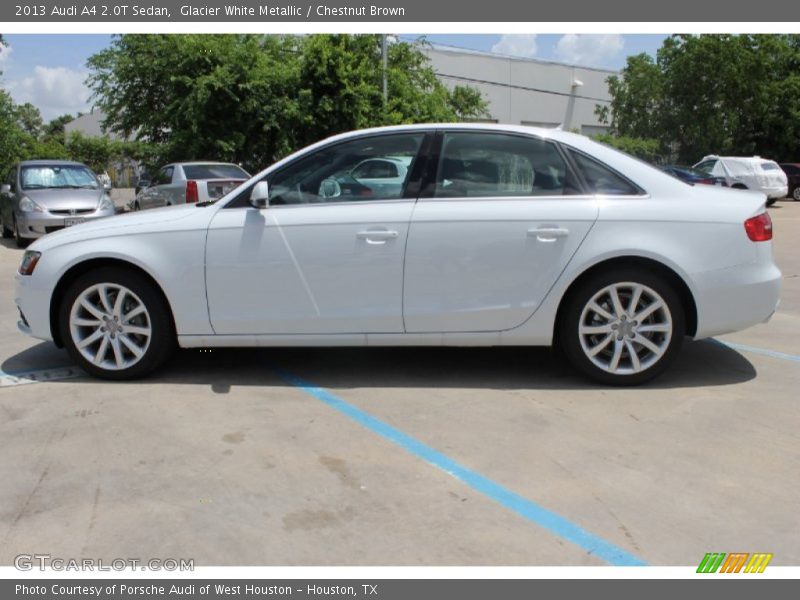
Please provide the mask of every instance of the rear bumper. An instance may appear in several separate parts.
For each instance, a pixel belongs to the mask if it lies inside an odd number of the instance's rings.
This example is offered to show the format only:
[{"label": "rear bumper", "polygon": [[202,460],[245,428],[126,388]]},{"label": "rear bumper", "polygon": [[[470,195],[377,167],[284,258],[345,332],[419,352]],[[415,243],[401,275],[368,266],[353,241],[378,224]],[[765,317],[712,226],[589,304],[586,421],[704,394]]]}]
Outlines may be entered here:
[{"label": "rear bumper", "polygon": [[788,185],[778,187],[774,188],[763,188],[762,191],[767,194],[768,199],[775,199],[782,198],[788,195]]},{"label": "rear bumper", "polygon": [[779,303],[782,274],[771,261],[767,264],[759,263],[695,274],[695,281],[699,283],[696,298],[698,317],[698,325],[695,338],[700,339],[741,330],[769,320],[776,310]]}]

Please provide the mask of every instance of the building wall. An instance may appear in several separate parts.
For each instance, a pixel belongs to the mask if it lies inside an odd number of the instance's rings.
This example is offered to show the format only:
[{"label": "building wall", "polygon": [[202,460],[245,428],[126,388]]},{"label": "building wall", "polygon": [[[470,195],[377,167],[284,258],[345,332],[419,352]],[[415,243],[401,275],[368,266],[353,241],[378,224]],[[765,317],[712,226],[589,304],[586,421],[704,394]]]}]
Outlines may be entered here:
[{"label": "building wall", "polygon": [[[522,124],[549,127],[561,126],[565,129],[575,129],[589,136],[606,131],[607,127],[599,122],[594,112],[596,105],[611,102],[606,79],[617,72],[528,59],[516,58],[436,46],[426,51],[440,79],[447,85],[469,85],[480,90],[489,105],[490,121],[511,124]],[[579,80],[583,85],[572,85]]]}]

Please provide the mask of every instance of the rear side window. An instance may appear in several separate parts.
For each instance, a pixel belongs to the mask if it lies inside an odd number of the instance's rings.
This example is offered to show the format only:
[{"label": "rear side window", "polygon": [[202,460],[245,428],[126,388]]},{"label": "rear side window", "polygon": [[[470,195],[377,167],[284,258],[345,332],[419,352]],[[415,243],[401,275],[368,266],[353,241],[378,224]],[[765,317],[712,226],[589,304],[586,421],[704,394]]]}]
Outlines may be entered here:
[{"label": "rear side window", "polygon": [[155,187],[155,185],[165,185],[171,183],[174,167],[170,166],[161,169],[153,179],[152,183]]},{"label": "rear side window", "polygon": [[601,163],[579,152],[569,150],[571,155],[584,179],[589,193],[611,195],[639,195],[643,193],[639,188],[623,177]]},{"label": "rear side window", "polygon": [[532,137],[504,134],[469,132],[445,133],[437,174],[434,197],[441,198],[575,195],[580,192],[561,154],[552,142]]},{"label": "rear side window", "polygon": [[697,165],[695,168],[700,171],[706,174],[711,174],[717,161],[715,159],[710,161],[705,161]]},{"label": "rear side window", "polygon": [[762,162],[761,165],[762,170],[767,171],[775,171],[780,170],[779,166],[775,163],[771,162]]}]

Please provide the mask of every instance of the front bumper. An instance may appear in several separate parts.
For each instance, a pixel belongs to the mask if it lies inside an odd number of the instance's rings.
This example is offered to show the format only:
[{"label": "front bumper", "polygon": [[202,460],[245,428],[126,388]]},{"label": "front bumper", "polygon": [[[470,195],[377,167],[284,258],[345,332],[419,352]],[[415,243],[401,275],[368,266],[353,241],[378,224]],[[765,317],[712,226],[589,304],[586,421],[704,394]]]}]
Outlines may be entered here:
[{"label": "front bumper", "polygon": [[36,239],[46,234],[79,223],[75,221],[87,221],[115,215],[115,210],[113,206],[111,208],[89,212],[77,212],[73,215],[60,213],[56,214],[47,211],[41,212],[24,212],[15,215],[20,236],[27,239]]}]

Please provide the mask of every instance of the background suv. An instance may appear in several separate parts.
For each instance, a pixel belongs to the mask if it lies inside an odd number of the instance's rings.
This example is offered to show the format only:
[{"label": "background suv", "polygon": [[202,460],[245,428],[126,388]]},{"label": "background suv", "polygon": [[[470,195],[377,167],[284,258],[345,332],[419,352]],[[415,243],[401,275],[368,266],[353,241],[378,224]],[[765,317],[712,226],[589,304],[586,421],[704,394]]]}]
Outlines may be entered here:
[{"label": "background suv", "polygon": [[752,157],[724,157],[712,155],[704,157],[694,168],[715,177],[723,177],[729,186],[736,189],[748,189],[761,191],[767,195],[767,206],[772,205],[779,198],[786,197],[788,189],[786,173],[773,161],[756,156]]},{"label": "background suv", "polygon": [[788,195],[797,201],[800,201],[800,163],[782,163],[779,165],[781,168],[787,176],[788,182]]}]

